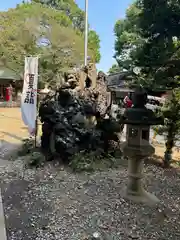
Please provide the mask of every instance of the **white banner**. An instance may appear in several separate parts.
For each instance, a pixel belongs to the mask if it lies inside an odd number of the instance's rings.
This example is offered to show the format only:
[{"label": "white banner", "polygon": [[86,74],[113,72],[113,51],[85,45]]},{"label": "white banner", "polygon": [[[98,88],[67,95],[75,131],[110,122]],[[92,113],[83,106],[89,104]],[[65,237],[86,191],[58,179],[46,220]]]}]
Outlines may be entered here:
[{"label": "white banner", "polygon": [[28,128],[30,134],[33,135],[35,134],[36,128],[37,107],[37,94],[38,74],[38,57],[26,57],[25,60],[24,75],[24,79],[23,90],[21,98],[21,107],[22,119],[24,123]]}]

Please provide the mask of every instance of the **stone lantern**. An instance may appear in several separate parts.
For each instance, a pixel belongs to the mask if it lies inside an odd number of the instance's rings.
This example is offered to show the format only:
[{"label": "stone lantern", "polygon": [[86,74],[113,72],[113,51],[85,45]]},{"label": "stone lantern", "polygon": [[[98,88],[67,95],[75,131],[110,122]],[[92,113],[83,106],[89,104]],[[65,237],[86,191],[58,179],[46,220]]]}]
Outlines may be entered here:
[{"label": "stone lantern", "polygon": [[122,149],[125,156],[129,157],[128,164],[128,183],[125,195],[127,199],[137,202],[145,203],[150,204],[158,203],[158,199],[152,194],[146,191],[143,187],[141,183],[144,159],[145,158],[153,154],[155,151],[154,147],[149,143],[150,131],[150,125],[162,125],[164,120],[157,118],[152,110],[146,108],[147,99],[147,95],[143,88],[139,88],[134,92],[133,99],[133,107],[125,110],[123,123],[127,124],[126,137],[126,142],[122,145]]}]

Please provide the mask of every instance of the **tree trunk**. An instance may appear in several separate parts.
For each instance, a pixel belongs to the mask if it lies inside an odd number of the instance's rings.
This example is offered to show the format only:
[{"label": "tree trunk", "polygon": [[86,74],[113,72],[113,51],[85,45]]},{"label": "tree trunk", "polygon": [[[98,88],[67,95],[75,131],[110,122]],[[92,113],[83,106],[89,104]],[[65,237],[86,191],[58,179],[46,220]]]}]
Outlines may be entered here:
[{"label": "tree trunk", "polygon": [[175,142],[176,129],[175,126],[174,122],[171,122],[169,125],[167,136],[166,146],[166,150],[164,154],[164,165],[165,167],[169,167],[170,165],[170,163],[172,159],[172,150],[174,146]]}]

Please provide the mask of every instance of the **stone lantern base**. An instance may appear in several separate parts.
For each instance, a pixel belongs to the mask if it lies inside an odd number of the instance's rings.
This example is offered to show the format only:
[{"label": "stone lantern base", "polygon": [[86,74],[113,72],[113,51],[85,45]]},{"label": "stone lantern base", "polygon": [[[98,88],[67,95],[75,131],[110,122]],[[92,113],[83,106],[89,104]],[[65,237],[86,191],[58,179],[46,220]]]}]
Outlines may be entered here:
[{"label": "stone lantern base", "polygon": [[138,159],[132,158],[128,160],[128,182],[127,187],[125,191],[125,197],[128,199],[137,203],[144,203],[149,205],[153,205],[160,201],[158,199],[155,195],[154,195],[148,192],[143,188],[141,179],[143,178],[142,171],[143,173],[143,159],[140,157],[136,158]]},{"label": "stone lantern base", "polygon": [[122,147],[124,154],[124,155],[129,157],[128,164],[128,182],[127,187],[124,194],[126,198],[137,203],[144,203],[150,205],[154,205],[158,203],[159,199],[155,196],[152,194],[148,192],[143,188],[141,180],[143,177],[143,166],[144,162],[143,159],[148,156],[149,156],[154,153],[154,148],[150,145],[145,147],[137,148],[136,148],[129,146],[125,143],[123,147]]},{"label": "stone lantern base", "polygon": [[133,193],[135,192],[130,192],[129,189],[127,189],[125,194],[124,195],[125,198],[136,203],[143,203],[149,205],[156,205],[159,201],[159,199],[154,195],[146,191],[142,187],[142,190],[135,194]]}]

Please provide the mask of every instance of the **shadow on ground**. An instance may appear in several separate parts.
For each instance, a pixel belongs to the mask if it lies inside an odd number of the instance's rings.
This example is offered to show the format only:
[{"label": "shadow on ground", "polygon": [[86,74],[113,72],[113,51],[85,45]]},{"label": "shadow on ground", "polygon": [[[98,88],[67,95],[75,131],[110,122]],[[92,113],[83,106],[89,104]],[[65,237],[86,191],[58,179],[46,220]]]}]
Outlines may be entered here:
[{"label": "shadow on ground", "polygon": [[50,164],[41,168],[34,170],[34,175],[32,170],[27,169],[27,173],[20,178],[21,168],[18,173],[17,161],[15,170],[13,170],[1,179],[2,192],[5,211],[8,240],[33,240],[37,239],[52,240],[58,239],[65,240],[86,239],[84,233],[91,235],[95,232],[100,232],[105,239],[120,239],[124,240],[131,239],[141,239],[145,240],[154,239],[179,239],[180,233],[179,223],[180,219],[180,209],[179,205],[180,187],[180,180],[175,170],[169,169],[162,169],[158,168],[153,165],[145,165],[145,169],[144,185],[147,190],[155,194],[162,202],[158,207],[149,207],[149,206],[131,203],[124,199],[123,190],[127,182],[127,168],[121,166],[120,169],[86,174],[75,174],[65,169],[61,169],[61,166],[53,166]]},{"label": "shadow on ground", "polygon": [[161,168],[166,168],[173,169],[179,173],[180,173],[180,161],[175,159],[172,159],[169,166],[165,166],[164,164],[163,157],[156,155],[151,156],[153,157],[146,158],[144,162],[145,164],[154,165]]},{"label": "shadow on ground", "polygon": [[0,143],[0,159],[3,160],[11,160],[16,158],[18,154],[19,148],[20,150],[21,143],[13,143],[5,140],[1,140]]},{"label": "shadow on ground", "polygon": [[3,131],[0,132],[1,133],[7,136],[14,138],[14,139],[22,141],[23,139],[23,138],[11,133]]},{"label": "shadow on ground", "polygon": [[[16,180],[8,184],[3,183],[1,187],[2,189],[3,203],[5,211],[5,221],[7,233],[7,237],[9,240],[16,239],[28,240],[33,239],[37,239],[36,231],[35,233],[34,229],[36,228],[44,230],[47,228],[48,220],[45,215],[52,211],[48,205],[41,201],[40,197],[38,197],[34,191],[34,198],[33,202],[28,200],[32,198],[31,190],[30,192],[31,186],[31,182],[21,179],[23,180]],[[43,217],[42,212],[45,212]],[[36,204],[33,203],[36,202]]]}]

